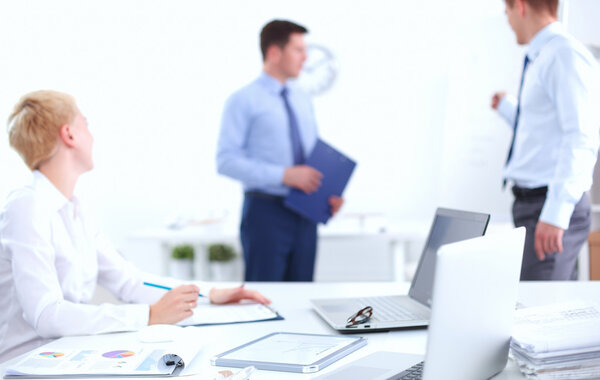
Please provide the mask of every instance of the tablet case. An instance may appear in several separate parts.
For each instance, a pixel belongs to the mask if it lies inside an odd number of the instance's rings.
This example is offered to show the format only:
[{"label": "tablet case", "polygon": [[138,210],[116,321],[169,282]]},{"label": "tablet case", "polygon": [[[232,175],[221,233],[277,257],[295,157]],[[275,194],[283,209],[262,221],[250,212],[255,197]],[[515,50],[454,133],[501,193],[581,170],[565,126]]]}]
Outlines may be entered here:
[{"label": "tablet case", "polygon": [[[368,343],[364,337],[354,336],[326,335],[320,334],[308,334],[285,332],[275,332],[262,337],[245,344],[232,349],[211,358],[211,364],[215,366],[220,366],[242,368],[249,366],[253,366],[260,370],[267,370],[287,372],[308,373],[312,373],[317,372],[335,362],[364,346]],[[341,339],[353,340],[353,342],[345,346],[313,363],[308,364],[288,363],[273,362],[269,360],[268,354],[262,361],[257,361],[234,359],[228,359],[223,357],[236,351],[247,347],[276,335],[291,335],[296,336],[300,339],[303,337],[319,337]]]}]

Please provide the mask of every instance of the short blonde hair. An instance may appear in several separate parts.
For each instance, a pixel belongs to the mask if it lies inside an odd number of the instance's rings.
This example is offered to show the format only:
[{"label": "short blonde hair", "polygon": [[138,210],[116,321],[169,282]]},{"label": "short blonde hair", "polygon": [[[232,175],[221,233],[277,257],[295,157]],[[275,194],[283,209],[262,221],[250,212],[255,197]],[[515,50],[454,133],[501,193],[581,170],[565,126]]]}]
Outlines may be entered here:
[{"label": "short blonde hair", "polygon": [[54,155],[57,146],[59,131],[63,125],[71,123],[77,114],[77,107],[74,98],[70,95],[52,90],[41,90],[29,93],[23,96],[15,106],[13,111],[8,120],[8,131],[10,144],[20,155],[31,170],[38,169],[41,163]]}]

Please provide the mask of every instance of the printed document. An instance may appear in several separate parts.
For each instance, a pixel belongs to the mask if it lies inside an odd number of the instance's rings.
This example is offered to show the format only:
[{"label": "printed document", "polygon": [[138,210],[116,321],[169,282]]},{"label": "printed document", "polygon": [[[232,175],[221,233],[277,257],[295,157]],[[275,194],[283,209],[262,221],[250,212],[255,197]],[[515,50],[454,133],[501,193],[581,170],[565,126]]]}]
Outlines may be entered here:
[{"label": "printed document", "polygon": [[149,376],[178,374],[185,366],[191,362],[198,352],[200,347],[196,339],[189,339],[191,333],[195,332],[185,328],[186,334],[180,334],[180,338],[187,335],[188,339],[176,339],[168,343],[161,343],[145,344],[139,340],[137,332],[97,335],[85,340],[84,345],[81,337],[68,337],[59,339],[35,350],[18,362],[6,369],[5,378],[26,378],[31,377],[58,378],[68,376]]},{"label": "printed document", "polygon": [[559,351],[584,351],[588,348],[600,346],[600,305],[594,302],[587,302],[580,301],[520,309],[515,312],[515,325],[512,338],[514,343],[531,353],[539,353]]},{"label": "printed document", "polygon": [[227,305],[199,304],[193,311],[192,316],[178,323],[180,326],[203,325],[222,324],[248,322],[282,319],[274,310],[267,306],[261,304],[249,303],[243,303],[241,304]]}]

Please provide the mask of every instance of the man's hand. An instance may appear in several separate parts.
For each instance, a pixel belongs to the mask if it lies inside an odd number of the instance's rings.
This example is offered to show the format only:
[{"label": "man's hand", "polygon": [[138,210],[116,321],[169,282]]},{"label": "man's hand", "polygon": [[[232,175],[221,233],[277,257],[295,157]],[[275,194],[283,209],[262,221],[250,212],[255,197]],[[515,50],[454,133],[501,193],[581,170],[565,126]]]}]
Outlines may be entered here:
[{"label": "man's hand", "polygon": [[323,176],[318,170],[306,165],[298,165],[287,168],[284,173],[283,180],[283,184],[290,187],[299,189],[308,194],[316,191],[321,186],[321,179]]},{"label": "man's hand", "polygon": [[199,294],[199,287],[190,284],[180,286],[169,291],[154,304],[150,306],[149,325],[156,324],[171,324],[176,323],[194,314],[191,310],[197,306],[197,301]]},{"label": "man's hand", "polygon": [[535,239],[534,248],[537,256],[540,261],[545,260],[545,254],[557,252],[561,253],[563,250],[562,245],[562,241],[564,230],[558,227],[539,221],[537,224],[535,231]]},{"label": "man's hand", "polygon": [[211,303],[217,304],[236,303],[240,301],[245,299],[254,301],[263,304],[269,304],[272,302],[257,291],[246,289],[243,284],[242,286],[234,288],[221,289],[217,289],[213,288],[210,292],[210,299]]},{"label": "man's hand", "polygon": [[339,211],[342,206],[344,202],[344,199],[340,197],[336,196],[331,196],[329,199],[329,204],[331,208],[332,215],[334,215]]},{"label": "man's hand", "polygon": [[499,91],[501,92],[496,92],[493,96],[491,102],[491,107],[495,110],[497,110],[500,102],[506,95],[506,92],[504,91]]}]

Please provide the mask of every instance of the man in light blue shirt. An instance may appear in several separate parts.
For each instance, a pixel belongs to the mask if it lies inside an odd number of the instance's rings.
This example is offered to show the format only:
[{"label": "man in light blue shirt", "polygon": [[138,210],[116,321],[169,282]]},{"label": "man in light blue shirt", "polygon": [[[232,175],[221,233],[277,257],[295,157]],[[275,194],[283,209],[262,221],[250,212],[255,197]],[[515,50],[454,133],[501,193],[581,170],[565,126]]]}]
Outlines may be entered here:
[{"label": "man in light blue shirt", "polygon": [[586,192],[590,189],[599,144],[600,110],[600,70],[592,54],[580,43],[566,33],[557,19],[558,0],[506,0],[506,14],[519,44],[528,44],[518,98],[499,92],[492,97],[492,105],[514,130],[503,177],[514,184],[513,218],[516,226],[527,226],[527,236],[524,253],[521,280],[565,280],[576,279],[576,258],[588,235],[591,222],[589,197]]},{"label": "man in light blue shirt", "polygon": [[[311,100],[308,95],[288,81],[299,75],[306,57],[305,43],[303,37],[308,29],[288,21],[275,20],[265,25],[261,33],[261,49],[264,63],[263,72],[256,80],[231,95],[225,106],[218,145],[217,160],[218,172],[242,182],[245,194],[240,234],[244,252],[246,281],[312,281],[315,263],[317,230],[316,224],[284,206],[284,198],[292,187],[308,193],[316,191],[320,185],[322,176],[318,170],[303,164],[317,142],[317,127]],[[344,201],[338,197],[330,197],[332,214],[338,211]]]}]

